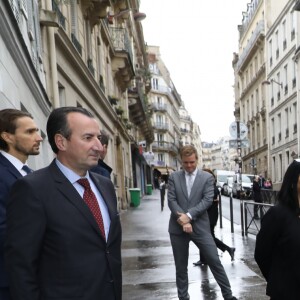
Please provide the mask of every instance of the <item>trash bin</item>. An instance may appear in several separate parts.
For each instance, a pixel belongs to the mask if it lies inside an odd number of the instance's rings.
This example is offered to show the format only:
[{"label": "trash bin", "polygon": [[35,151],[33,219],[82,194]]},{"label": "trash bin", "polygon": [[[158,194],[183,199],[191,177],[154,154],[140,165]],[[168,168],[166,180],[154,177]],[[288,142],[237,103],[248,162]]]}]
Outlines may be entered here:
[{"label": "trash bin", "polygon": [[147,195],[152,195],[152,184],[148,184],[146,185],[147,187]]},{"label": "trash bin", "polygon": [[138,188],[131,188],[129,189],[130,193],[131,201],[130,205],[134,207],[136,207],[140,205],[140,189]]}]

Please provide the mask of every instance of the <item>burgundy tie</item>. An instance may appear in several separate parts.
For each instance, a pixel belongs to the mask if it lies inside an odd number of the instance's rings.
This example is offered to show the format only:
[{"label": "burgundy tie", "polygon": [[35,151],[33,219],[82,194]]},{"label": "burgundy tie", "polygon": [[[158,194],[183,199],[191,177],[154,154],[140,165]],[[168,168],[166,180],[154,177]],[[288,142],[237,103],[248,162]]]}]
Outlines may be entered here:
[{"label": "burgundy tie", "polygon": [[105,233],[103,220],[100,208],[97,199],[90,186],[88,179],[84,178],[80,178],[77,182],[84,187],[84,191],[83,198],[85,202],[88,206],[92,213],[97,223],[104,238],[105,238]]}]

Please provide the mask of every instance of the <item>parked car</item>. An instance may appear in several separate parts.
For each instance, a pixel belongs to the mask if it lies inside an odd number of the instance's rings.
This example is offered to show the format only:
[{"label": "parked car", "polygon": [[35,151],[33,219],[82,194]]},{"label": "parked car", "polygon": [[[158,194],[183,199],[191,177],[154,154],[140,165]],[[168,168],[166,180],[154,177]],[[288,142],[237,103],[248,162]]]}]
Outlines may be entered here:
[{"label": "parked car", "polygon": [[250,174],[242,174],[242,176],[239,175],[241,174],[237,174],[233,176],[233,180],[232,193],[233,197],[240,199],[251,199],[252,197],[252,187],[253,183],[254,175]]},{"label": "parked car", "polygon": [[223,186],[223,194],[226,196],[230,196],[232,193],[233,180],[233,176],[228,176],[226,181]]},{"label": "parked car", "polygon": [[228,176],[232,176],[236,173],[234,171],[220,170],[214,170],[214,172],[216,179],[216,184],[219,189],[222,195],[224,193],[223,186],[227,180],[227,179]]}]

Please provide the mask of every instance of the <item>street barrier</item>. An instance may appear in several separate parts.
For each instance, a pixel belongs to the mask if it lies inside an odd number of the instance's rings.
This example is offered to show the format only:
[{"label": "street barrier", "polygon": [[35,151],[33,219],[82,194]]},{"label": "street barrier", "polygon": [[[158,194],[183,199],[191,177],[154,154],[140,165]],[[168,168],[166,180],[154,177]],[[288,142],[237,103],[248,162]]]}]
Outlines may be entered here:
[{"label": "street barrier", "polygon": [[[249,233],[255,235],[259,232],[261,225],[261,220],[264,215],[269,209],[269,208],[273,206],[273,204],[261,203],[259,203],[251,201],[243,201],[244,211],[245,233],[246,237]],[[255,216],[255,210],[257,210],[258,217]]]}]

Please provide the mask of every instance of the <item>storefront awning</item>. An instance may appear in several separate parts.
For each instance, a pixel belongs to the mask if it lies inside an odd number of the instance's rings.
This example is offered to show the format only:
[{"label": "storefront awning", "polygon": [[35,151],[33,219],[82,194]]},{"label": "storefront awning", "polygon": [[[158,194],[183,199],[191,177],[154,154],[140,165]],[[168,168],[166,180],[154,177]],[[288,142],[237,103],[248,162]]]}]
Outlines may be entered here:
[{"label": "storefront awning", "polygon": [[154,169],[158,170],[162,175],[166,175],[170,174],[169,175],[173,172],[174,172],[174,170],[170,168],[162,167],[155,167]]}]

